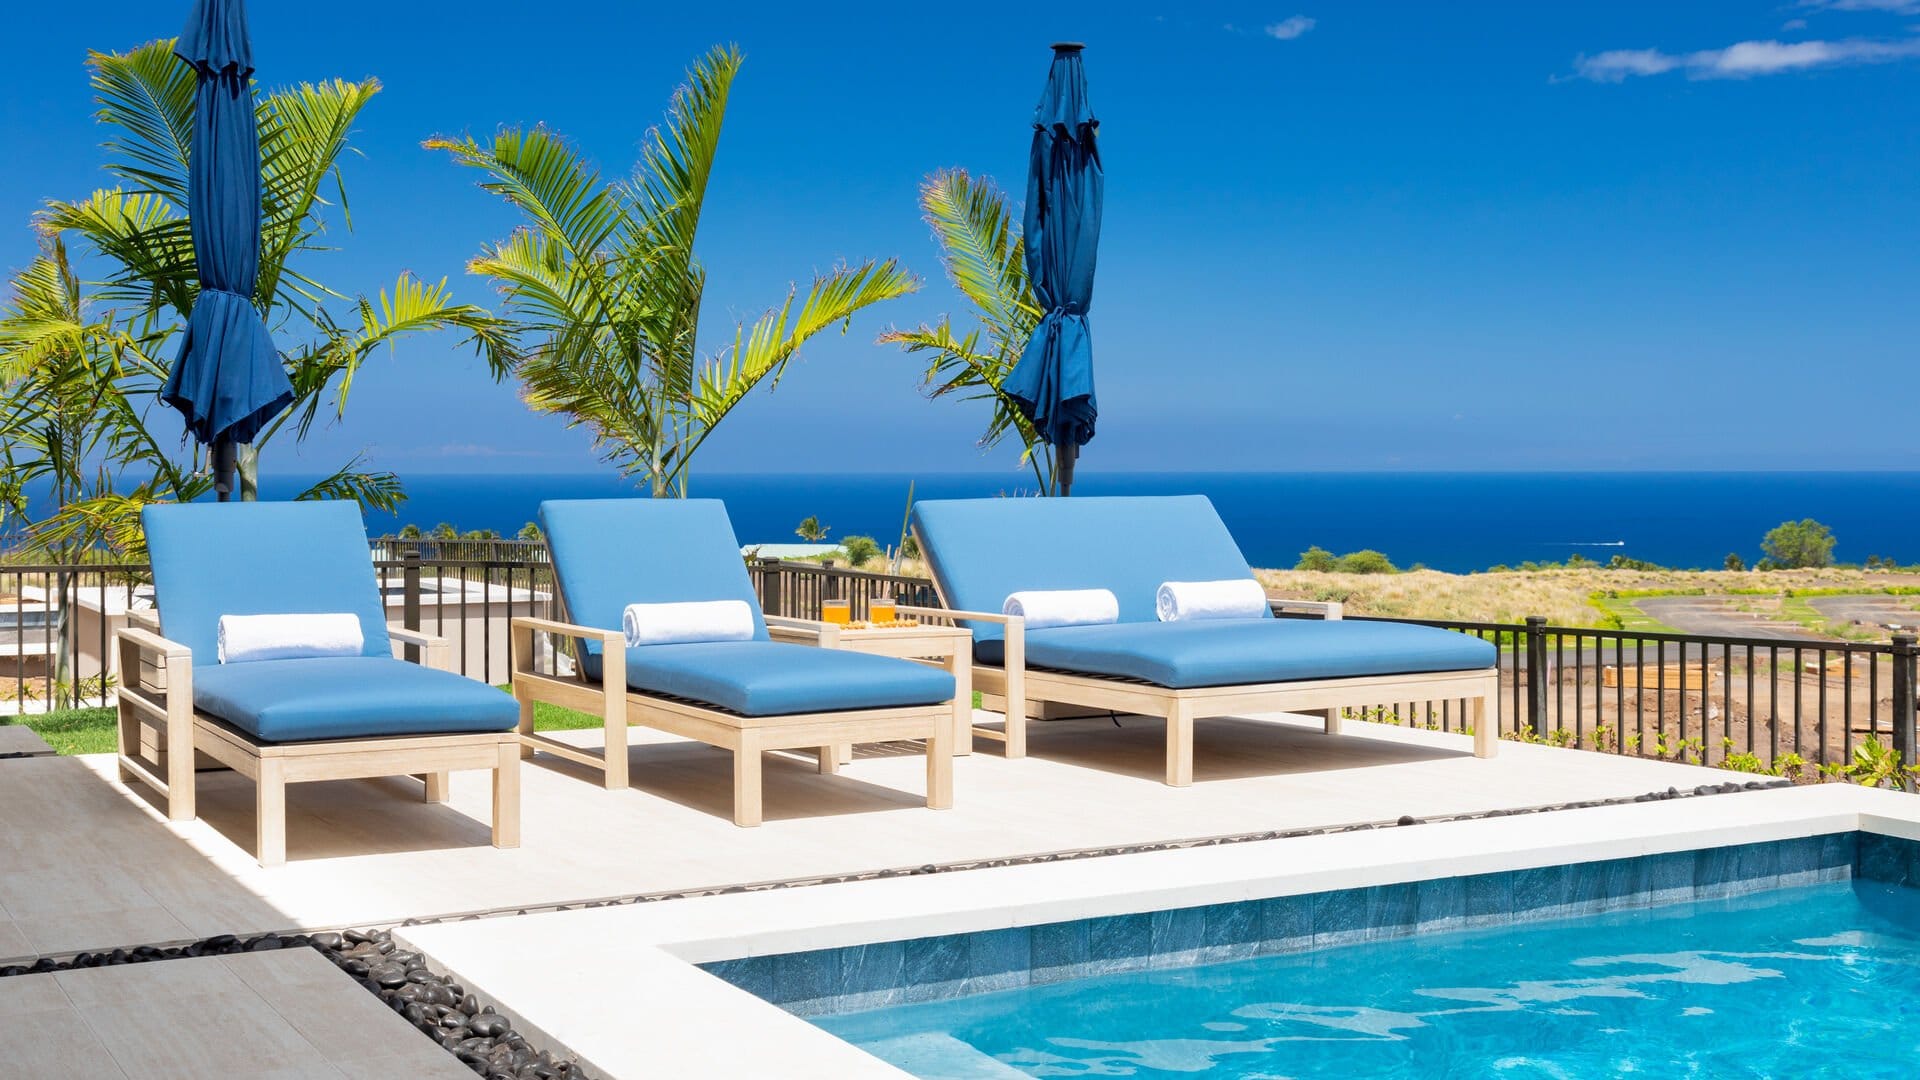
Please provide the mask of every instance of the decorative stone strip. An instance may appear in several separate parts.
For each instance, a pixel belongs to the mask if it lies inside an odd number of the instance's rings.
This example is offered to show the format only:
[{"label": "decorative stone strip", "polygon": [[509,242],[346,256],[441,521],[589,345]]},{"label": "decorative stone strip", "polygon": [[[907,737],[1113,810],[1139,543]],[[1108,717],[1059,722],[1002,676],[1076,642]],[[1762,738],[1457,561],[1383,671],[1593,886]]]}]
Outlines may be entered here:
[{"label": "decorative stone strip", "polygon": [[1700,900],[1720,899],[1779,888],[1860,879],[1920,887],[1920,843],[1871,833],[1849,833],[1344,890],[709,963],[702,968],[799,1016],[822,1016],[1148,968],[1175,968],[1421,934],[1522,923]]},{"label": "decorative stone strip", "polygon": [[226,934],[180,946],[147,946],[81,953],[63,961],[43,957],[32,964],[0,966],[0,978],[178,959],[311,946],[477,1074],[491,1080],[587,1080],[587,1075],[573,1062],[532,1046],[490,1005],[484,1005],[461,985],[428,970],[421,955],[398,948],[388,931],[349,931],[341,933],[262,935],[245,939]]}]

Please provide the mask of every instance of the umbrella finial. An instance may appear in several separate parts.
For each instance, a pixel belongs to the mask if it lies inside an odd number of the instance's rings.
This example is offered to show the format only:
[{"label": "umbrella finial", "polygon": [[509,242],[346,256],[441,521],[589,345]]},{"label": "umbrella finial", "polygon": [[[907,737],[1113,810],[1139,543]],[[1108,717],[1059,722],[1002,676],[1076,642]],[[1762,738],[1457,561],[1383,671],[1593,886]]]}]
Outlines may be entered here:
[{"label": "umbrella finial", "polygon": [[1085,47],[1084,43],[1076,42],[1063,42],[1054,42],[1050,47],[1057,52],[1075,52],[1083,50]]}]

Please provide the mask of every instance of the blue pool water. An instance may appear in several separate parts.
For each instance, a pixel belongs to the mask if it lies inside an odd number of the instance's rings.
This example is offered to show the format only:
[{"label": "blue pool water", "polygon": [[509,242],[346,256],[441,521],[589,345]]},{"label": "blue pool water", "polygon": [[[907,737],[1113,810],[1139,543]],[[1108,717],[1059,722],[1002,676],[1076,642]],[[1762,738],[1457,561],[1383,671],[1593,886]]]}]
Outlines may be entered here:
[{"label": "blue pool water", "polygon": [[1875,882],[1855,881],[1486,930],[1426,935],[1238,962],[1104,976],[818,1019],[820,1026],[923,1078],[1192,1076],[1262,1078],[1387,1076],[1565,1078],[1620,1076],[1911,1076],[1920,1047],[1920,890]]}]

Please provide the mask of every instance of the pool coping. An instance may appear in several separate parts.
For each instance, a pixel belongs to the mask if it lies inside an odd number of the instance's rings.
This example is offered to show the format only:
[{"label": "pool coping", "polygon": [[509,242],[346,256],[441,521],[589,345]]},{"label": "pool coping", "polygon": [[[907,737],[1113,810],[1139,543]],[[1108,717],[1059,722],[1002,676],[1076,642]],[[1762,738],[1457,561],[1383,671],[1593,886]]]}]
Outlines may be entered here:
[{"label": "pool coping", "polygon": [[1901,793],[1835,784],[1431,824],[1397,829],[1325,834],[1214,847],[1174,849],[1063,863],[1007,866],[923,877],[904,877],[402,928],[395,935],[468,985],[479,988],[524,1031],[571,1051],[593,1071],[606,1077],[769,1072],[788,1077],[900,1077],[906,1074],[696,965],[751,958],[1406,883],[1855,832],[1920,841],[1920,801]]}]

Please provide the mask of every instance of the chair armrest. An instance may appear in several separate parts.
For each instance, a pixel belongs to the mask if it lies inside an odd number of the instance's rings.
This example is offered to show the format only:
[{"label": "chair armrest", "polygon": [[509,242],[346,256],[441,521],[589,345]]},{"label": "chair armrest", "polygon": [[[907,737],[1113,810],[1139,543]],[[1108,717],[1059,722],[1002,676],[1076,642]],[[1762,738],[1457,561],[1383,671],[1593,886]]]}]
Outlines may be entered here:
[{"label": "chair armrest", "polygon": [[182,663],[190,667],[192,662],[192,654],[189,647],[162,637],[156,632],[135,627],[125,627],[117,632],[118,639],[125,643],[133,645],[138,651],[154,654],[164,659],[168,667]]},{"label": "chair armrest", "polygon": [[1285,611],[1305,612],[1318,614],[1324,621],[1338,621],[1343,619],[1344,607],[1340,601],[1317,601],[1268,597],[1269,609],[1276,614]]},{"label": "chair armrest", "polygon": [[841,625],[820,621],[770,615],[764,617],[771,638],[776,641],[832,648],[838,645]]},{"label": "chair armrest", "polygon": [[926,618],[936,618],[947,622],[966,621],[977,621],[1005,624],[1011,633],[1015,628],[1024,627],[1024,617],[998,613],[901,605],[896,608],[898,614]]},{"label": "chair armrest", "polygon": [[405,645],[418,647],[421,651],[421,661],[426,667],[438,670],[451,670],[451,656],[450,641],[446,637],[428,634],[417,630],[389,627],[389,637]]},{"label": "chair armrest", "polygon": [[623,631],[583,626],[532,616],[518,616],[511,620],[512,627],[537,632],[545,632],[570,637],[599,640],[605,645],[616,645],[624,648],[625,640]]}]

